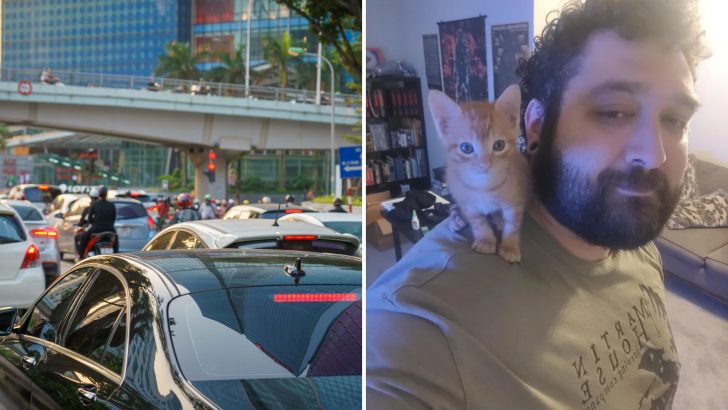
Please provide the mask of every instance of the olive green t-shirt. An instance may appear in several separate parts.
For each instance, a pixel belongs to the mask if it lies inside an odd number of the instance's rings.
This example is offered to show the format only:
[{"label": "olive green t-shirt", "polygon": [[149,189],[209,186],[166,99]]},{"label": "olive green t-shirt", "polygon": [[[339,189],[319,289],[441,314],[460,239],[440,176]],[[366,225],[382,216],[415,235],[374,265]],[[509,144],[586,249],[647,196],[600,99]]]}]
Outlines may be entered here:
[{"label": "olive green t-shirt", "polygon": [[527,217],[524,222],[521,244],[523,256],[521,264],[509,264],[497,256],[476,253],[470,249],[470,237],[449,231],[446,220],[415,245],[400,262],[382,274],[367,292],[367,408],[374,409],[431,408],[467,409],[639,409],[670,408],[677,386],[680,367],[664,304],[665,296],[660,257],[653,243],[631,251],[612,251],[605,260],[589,263],[573,256],[550,237],[536,222]]}]

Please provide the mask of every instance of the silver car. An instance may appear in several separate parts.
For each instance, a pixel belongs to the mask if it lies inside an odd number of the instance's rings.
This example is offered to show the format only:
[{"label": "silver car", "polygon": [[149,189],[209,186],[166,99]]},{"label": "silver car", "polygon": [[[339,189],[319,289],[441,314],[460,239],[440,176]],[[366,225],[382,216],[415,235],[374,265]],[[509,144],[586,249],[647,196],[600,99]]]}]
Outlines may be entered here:
[{"label": "silver car", "polygon": [[[139,250],[154,236],[156,227],[154,222],[149,216],[145,208],[139,201],[132,199],[111,199],[110,202],[116,206],[116,221],[114,225],[119,239],[119,252],[126,252]],[[55,227],[59,233],[58,244],[62,256],[67,255],[77,255],[74,238],[79,226],[78,226],[83,210],[91,205],[91,197],[83,196],[72,203],[68,212],[56,221]]]},{"label": "silver car", "polygon": [[18,215],[30,234],[30,238],[40,251],[40,260],[46,279],[46,285],[50,284],[58,276],[60,269],[60,263],[61,259],[57,242],[58,232],[50,226],[48,221],[40,211],[30,202],[26,200],[13,200],[5,199],[0,202],[13,208]]}]

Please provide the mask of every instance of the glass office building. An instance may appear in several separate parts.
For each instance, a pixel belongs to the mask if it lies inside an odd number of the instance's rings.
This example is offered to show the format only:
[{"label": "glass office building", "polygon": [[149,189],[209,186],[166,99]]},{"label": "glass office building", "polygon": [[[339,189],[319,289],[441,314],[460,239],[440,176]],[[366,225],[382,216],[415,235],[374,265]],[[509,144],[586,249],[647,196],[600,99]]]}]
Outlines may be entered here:
[{"label": "glass office building", "polygon": [[[290,32],[291,36],[295,41],[303,43],[305,38],[307,44],[315,49],[316,41],[308,29],[309,25],[306,19],[291,12],[286,6],[280,5],[274,0],[197,0],[194,4],[193,29],[193,46],[195,51],[207,50],[213,53],[223,51],[232,54],[237,46],[246,43],[248,26],[250,22],[251,44],[250,55],[251,67],[265,63],[263,56],[263,39],[270,37],[277,39],[286,31]],[[205,64],[204,69],[216,66],[214,58]],[[250,13],[248,17],[248,9],[252,6]]]},{"label": "glass office building", "polygon": [[170,41],[191,42],[191,0],[2,0],[2,65],[6,68],[23,68],[40,69],[47,67],[57,71],[65,71],[150,76],[157,64],[158,57],[164,53],[164,45]]}]

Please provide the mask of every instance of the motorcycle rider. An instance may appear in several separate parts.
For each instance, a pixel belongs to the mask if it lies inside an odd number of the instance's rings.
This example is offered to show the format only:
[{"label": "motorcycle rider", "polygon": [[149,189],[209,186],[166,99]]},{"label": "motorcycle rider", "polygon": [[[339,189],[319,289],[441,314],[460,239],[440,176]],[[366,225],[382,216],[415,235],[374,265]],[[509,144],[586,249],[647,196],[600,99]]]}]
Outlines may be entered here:
[{"label": "motorcycle rider", "polygon": [[182,193],[177,196],[176,201],[176,205],[177,209],[174,214],[169,224],[172,225],[181,222],[192,221],[202,219],[198,211],[192,208],[192,200],[189,194],[185,193]]},{"label": "motorcycle rider", "polygon": [[[116,209],[114,205],[105,198],[107,198],[108,190],[105,186],[101,186],[98,190],[98,199],[92,203],[89,208],[87,217],[88,221],[91,225],[89,229],[82,233],[79,243],[79,257],[83,258],[83,254],[87,244],[92,234],[103,232],[116,232],[114,226],[116,218]],[[118,253],[118,238],[114,243],[114,252]]]},{"label": "motorcycle rider", "polygon": [[201,219],[215,219],[216,217],[215,207],[213,204],[212,199],[210,194],[206,194],[204,198],[204,202],[201,206],[200,209]]}]

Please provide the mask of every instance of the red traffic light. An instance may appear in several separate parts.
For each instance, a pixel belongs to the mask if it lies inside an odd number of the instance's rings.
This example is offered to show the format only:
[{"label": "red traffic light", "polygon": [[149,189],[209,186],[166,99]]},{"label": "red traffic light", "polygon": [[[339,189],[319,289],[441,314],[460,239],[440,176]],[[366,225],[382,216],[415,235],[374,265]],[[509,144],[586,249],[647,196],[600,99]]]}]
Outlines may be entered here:
[{"label": "red traffic light", "polygon": [[216,153],[214,151],[210,150],[208,154],[208,158],[211,162],[212,161],[216,159]]},{"label": "red traffic light", "polygon": [[213,162],[209,162],[208,165],[208,171],[213,172],[215,171],[216,167],[216,166]]}]

